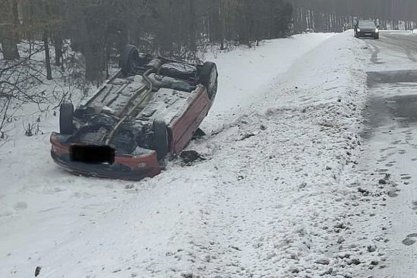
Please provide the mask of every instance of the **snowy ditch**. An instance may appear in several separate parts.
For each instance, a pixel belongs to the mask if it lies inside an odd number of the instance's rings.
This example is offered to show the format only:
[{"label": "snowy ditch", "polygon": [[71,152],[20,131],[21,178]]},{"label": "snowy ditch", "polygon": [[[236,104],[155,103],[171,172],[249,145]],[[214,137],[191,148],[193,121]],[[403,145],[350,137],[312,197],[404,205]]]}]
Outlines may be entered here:
[{"label": "snowy ditch", "polygon": [[[27,138],[19,139],[7,150],[3,149],[0,156],[2,183],[0,210],[0,268],[0,277],[18,277],[33,273],[36,266],[42,266],[41,277],[325,277],[353,277],[362,268],[368,268],[377,258],[372,245],[358,245],[352,240],[361,236],[361,231],[353,230],[351,221],[368,196],[351,181],[361,146],[362,110],[365,102],[366,77],[361,46],[350,32],[336,35],[308,34],[291,39],[273,41],[255,50],[242,50],[217,56],[221,79],[219,94],[212,112],[202,127],[209,131],[208,137],[193,142],[188,148],[198,152],[206,159],[185,167],[179,160],[169,162],[166,171],[157,177],[134,183],[73,177],[57,169],[48,157],[48,137],[39,135],[37,144]],[[52,130],[57,119],[53,118],[43,128]],[[299,43],[310,44],[302,49]]]},{"label": "snowy ditch", "polygon": [[[203,219],[208,231],[206,238],[193,240],[196,246],[190,252],[206,259],[193,265],[198,270],[189,272],[205,277],[208,272],[210,277],[222,276],[285,277],[304,277],[329,276],[352,277],[361,266],[367,268],[372,261],[372,256],[364,256],[368,247],[360,247],[343,239],[353,232],[349,218],[361,195],[357,187],[352,187],[345,177],[357,164],[356,158],[361,141],[357,132],[362,128],[361,112],[364,104],[366,77],[362,60],[356,60],[363,56],[348,32],[329,40],[301,58],[284,76],[280,76],[276,85],[272,85],[262,100],[251,106],[247,113],[215,137],[194,147],[213,159],[200,167],[206,168],[211,166],[216,177],[212,182],[215,190],[208,199]],[[214,258],[208,259],[204,254],[214,254]]]}]

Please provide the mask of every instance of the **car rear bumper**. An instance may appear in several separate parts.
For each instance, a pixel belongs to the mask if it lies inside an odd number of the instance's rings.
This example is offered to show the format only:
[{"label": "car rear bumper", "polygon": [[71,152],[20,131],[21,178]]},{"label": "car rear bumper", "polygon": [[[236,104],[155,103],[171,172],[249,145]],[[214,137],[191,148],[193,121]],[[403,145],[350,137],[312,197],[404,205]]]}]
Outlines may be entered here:
[{"label": "car rear bumper", "polygon": [[158,162],[156,153],[152,151],[149,155],[135,156],[119,156],[116,154],[114,164],[91,164],[72,161],[70,157],[70,145],[62,142],[58,133],[52,133],[50,140],[52,145],[51,154],[52,159],[60,166],[71,173],[78,175],[90,176],[103,178],[107,178],[137,181],[147,177],[153,177],[157,175],[161,172],[161,168]]}]

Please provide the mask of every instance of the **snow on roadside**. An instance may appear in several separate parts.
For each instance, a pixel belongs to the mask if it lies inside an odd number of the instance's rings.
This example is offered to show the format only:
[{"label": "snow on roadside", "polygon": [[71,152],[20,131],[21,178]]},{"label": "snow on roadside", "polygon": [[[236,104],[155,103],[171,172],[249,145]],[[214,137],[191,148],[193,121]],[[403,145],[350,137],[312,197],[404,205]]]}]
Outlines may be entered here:
[{"label": "snow on roadside", "polygon": [[215,158],[216,177],[221,180],[205,208],[204,224],[206,228],[206,238],[196,237],[193,241],[197,247],[192,249],[204,259],[198,262],[194,274],[212,277],[217,275],[259,277],[305,277],[328,276],[354,277],[358,263],[365,256],[350,242],[344,242],[344,234],[351,233],[348,213],[358,194],[357,189],[347,187],[342,174],[355,167],[357,150],[360,143],[357,133],[361,128],[361,113],[365,98],[365,76],[361,49],[351,33],[347,32],[336,36],[304,56],[265,94],[264,101],[253,104],[250,110],[238,121],[232,124],[208,143],[207,155]]},{"label": "snow on roadside", "polygon": [[325,40],[330,38],[335,34],[329,33],[319,33],[317,34],[310,34],[296,35],[286,39],[278,39],[261,42],[261,46],[250,49],[243,47],[236,49],[231,52],[226,52],[214,54],[207,54],[205,59],[211,61],[216,62],[219,70],[219,88],[216,100],[210,113],[203,124],[204,130],[212,130],[221,127],[224,123],[229,121],[244,112],[252,103],[256,103],[259,99],[269,88],[272,81],[278,76],[284,73],[301,57],[319,45]]},{"label": "snow on roadside", "polygon": [[[193,143],[189,148],[199,151],[207,159],[187,167],[176,161],[169,163],[167,171],[156,177],[137,183],[73,177],[57,169],[49,159],[47,135],[37,136],[38,142],[25,138],[15,143],[15,148],[3,149],[0,157],[2,182],[0,196],[0,277],[25,277],[32,274],[36,266],[42,266],[41,277],[243,277],[309,277],[342,275],[354,277],[359,252],[348,242],[344,242],[344,234],[350,233],[348,213],[358,191],[344,185],[342,173],[355,165],[355,153],[359,143],[360,114],[364,99],[365,74],[362,61],[358,60],[362,51],[351,32],[333,36],[318,47],[301,50],[302,56],[294,56],[286,61],[295,65],[279,69],[279,63],[267,66],[263,61],[273,59],[275,41],[252,52],[261,59],[245,60],[254,62],[253,72],[246,77],[243,70],[227,71],[217,99],[218,105],[204,125],[213,131],[209,137]],[[225,53],[217,62],[220,66],[223,58],[225,68],[231,64]],[[235,89],[237,78],[231,72],[242,78],[242,90]],[[294,49],[282,49],[281,57],[287,57]],[[267,73],[269,77],[255,75],[261,67]],[[242,95],[224,95],[239,90]],[[269,81],[275,77],[277,81],[271,85]],[[285,44],[291,40],[278,40]],[[46,129],[53,129],[52,122]],[[324,35],[307,34],[311,37]]]}]

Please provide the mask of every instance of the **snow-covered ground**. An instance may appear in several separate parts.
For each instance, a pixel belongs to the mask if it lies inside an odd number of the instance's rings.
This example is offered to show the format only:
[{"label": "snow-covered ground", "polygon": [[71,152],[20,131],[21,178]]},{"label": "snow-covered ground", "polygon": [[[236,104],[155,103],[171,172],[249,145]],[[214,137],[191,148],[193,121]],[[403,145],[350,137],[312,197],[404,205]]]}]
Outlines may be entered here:
[{"label": "snow-covered ground", "polygon": [[288,70],[290,66],[299,60],[307,53],[319,45],[325,40],[333,36],[333,34],[322,34],[310,34],[296,35],[287,39],[281,39],[262,42],[260,47],[255,47],[251,49],[244,48],[236,49],[231,52],[227,52],[205,55],[207,60],[216,62],[219,70],[219,92],[210,115],[204,123],[203,128],[211,130],[218,128],[246,110],[248,106],[259,101],[260,95],[264,94],[270,89],[271,83],[277,83],[276,79]]},{"label": "snow-covered ground", "polygon": [[360,192],[345,179],[355,166],[360,142],[358,133],[361,129],[361,113],[365,100],[365,69],[363,44],[354,38],[350,31],[338,35],[307,34],[285,39],[270,41],[254,49],[239,49],[213,57],[220,70],[219,90],[215,105],[203,125],[210,134],[188,146],[206,158],[187,167],[179,161],[171,161],[162,175],[135,183],[72,176],[56,167],[49,157],[49,132],[57,128],[57,118],[50,113],[42,119],[40,125],[45,134],[32,137],[13,137],[0,150],[0,277],[29,277],[41,266],[40,277],[328,277],[352,277],[371,262],[374,254],[366,255],[366,248],[345,239],[360,237],[361,231],[351,229],[352,208],[361,207]]}]

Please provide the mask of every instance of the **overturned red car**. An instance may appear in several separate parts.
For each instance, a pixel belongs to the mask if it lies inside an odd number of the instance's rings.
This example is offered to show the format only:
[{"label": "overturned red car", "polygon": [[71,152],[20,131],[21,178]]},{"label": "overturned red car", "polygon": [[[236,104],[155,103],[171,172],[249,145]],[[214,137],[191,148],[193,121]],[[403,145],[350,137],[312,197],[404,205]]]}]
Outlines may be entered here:
[{"label": "overturned red car", "polygon": [[120,56],[121,70],[104,84],[92,98],[75,110],[72,103],[63,103],[60,108],[59,122],[60,133],[52,133],[50,140],[52,145],[51,154],[56,163],[72,173],[89,176],[133,180],[139,180],[145,177],[152,177],[160,173],[164,158],[169,154],[179,154],[187,145],[199,129],[201,123],[208,113],[216,96],[218,75],[216,64],[209,62],[202,64],[191,64],[161,57],[155,57],[139,53],[136,47],[129,44]]}]

